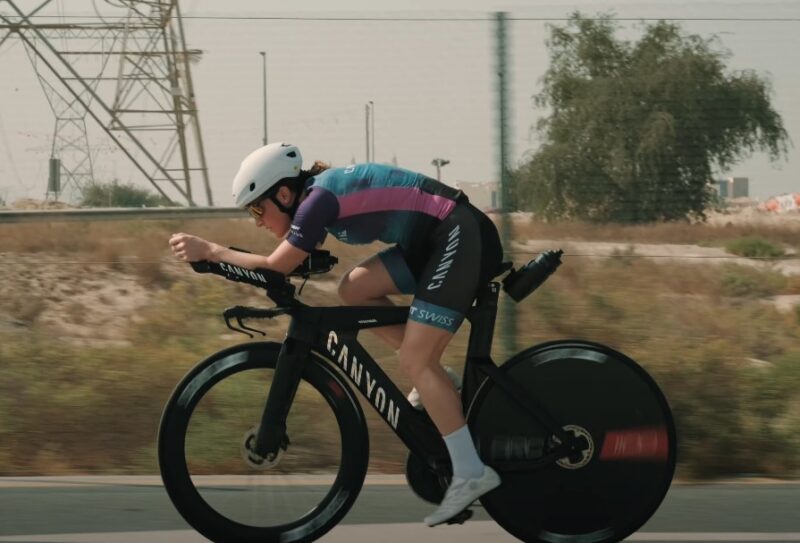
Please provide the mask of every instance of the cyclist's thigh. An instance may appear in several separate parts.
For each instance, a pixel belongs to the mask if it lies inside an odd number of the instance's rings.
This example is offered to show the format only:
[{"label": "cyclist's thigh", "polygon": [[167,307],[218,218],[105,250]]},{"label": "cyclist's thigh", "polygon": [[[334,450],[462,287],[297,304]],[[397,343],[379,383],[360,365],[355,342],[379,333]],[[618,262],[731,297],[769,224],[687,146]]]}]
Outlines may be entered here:
[{"label": "cyclist's thigh", "polygon": [[366,259],[344,274],[339,284],[339,292],[344,300],[365,300],[383,297],[387,295],[400,294],[401,290],[397,287],[397,281],[394,277],[398,272],[388,269],[381,252]]},{"label": "cyclist's thigh", "polygon": [[467,204],[461,204],[455,208],[451,214],[437,226],[432,235],[432,249],[420,277],[410,312],[409,318],[420,323],[441,328],[454,334],[463,321],[465,313],[472,304],[482,276],[484,255],[479,217]]}]

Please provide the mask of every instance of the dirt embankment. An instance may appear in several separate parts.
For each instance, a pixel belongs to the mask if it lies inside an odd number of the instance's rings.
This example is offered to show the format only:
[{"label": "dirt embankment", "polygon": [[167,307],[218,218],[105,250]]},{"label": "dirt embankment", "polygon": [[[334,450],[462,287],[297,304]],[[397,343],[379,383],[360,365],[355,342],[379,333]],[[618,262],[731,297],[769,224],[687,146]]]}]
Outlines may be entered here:
[{"label": "dirt embankment", "polygon": [[90,341],[94,344],[123,344],[128,323],[135,318],[136,310],[148,304],[156,293],[142,285],[135,274],[122,270],[116,270],[106,262],[92,262],[80,257],[39,254],[0,253],[4,271],[4,280],[0,282],[0,328],[17,329],[29,326],[35,322],[46,327],[55,336],[68,338],[76,342]]},{"label": "dirt embankment", "polygon": [[[124,344],[128,324],[136,319],[137,310],[151,304],[159,291],[144,285],[133,269],[127,269],[117,263],[88,260],[84,257],[43,254],[0,253],[0,261],[4,262],[5,278],[0,284],[0,329],[25,327],[35,322],[50,329],[54,335],[79,343],[105,344]],[[545,250],[559,248],[564,250],[566,259],[598,260],[612,258],[647,259],[657,263],[677,262],[701,266],[733,264],[777,271],[786,276],[800,276],[800,258],[788,258],[775,261],[756,260],[732,255],[721,248],[682,244],[663,244],[541,240],[513,242],[511,256],[518,265]],[[791,311],[800,301],[800,294],[787,294],[769,298],[781,311]],[[308,284],[312,290],[325,289],[335,297],[336,282],[317,279]],[[167,274],[179,274],[178,266],[165,255],[161,265]]]}]

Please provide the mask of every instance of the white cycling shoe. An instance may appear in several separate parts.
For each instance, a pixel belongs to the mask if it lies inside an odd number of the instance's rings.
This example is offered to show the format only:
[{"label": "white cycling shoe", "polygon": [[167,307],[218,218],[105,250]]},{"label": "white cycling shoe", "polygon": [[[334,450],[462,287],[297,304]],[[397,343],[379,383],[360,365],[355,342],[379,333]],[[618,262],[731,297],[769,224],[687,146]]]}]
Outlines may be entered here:
[{"label": "white cycling shoe", "polygon": [[[448,366],[443,366],[448,376],[454,385],[459,394],[461,393],[462,383],[461,377],[452,369]],[[422,410],[424,409],[420,396],[416,388],[413,388],[407,397],[407,399],[415,409]]]},{"label": "white cycling shoe", "polygon": [[454,478],[446,492],[445,496],[438,509],[424,519],[425,523],[431,527],[444,523],[468,507],[477,499],[500,485],[501,480],[498,474],[489,466],[485,466],[483,475],[479,478],[473,479],[460,479]]}]

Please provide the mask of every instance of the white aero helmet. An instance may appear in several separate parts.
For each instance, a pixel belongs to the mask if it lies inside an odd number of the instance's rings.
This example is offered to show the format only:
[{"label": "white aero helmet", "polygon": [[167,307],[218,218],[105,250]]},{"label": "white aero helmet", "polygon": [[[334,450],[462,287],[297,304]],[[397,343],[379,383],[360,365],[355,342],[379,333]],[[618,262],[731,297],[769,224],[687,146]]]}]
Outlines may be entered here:
[{"label": "white aero helmet", "polygon": [[283,179],[297,177],[300,173],[302,165],[302,157],[298,148],[294,145],[277,142],[258,148],[247,156],[242,162],[232,184],[232,191],[236,207],[243,208],[250,204]]}]

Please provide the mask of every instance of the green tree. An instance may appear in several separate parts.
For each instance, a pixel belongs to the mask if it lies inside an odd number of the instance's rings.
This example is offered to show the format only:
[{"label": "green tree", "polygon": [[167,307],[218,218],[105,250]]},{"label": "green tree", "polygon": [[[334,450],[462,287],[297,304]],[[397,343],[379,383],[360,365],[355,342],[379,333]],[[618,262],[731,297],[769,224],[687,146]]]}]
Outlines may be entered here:
[{"label": "green tree", "polygon": [[94,183],[84,189],[80,203],[81,207],[146,207],[171,206],[176,205],[163,196],[154,194],[146,190],[130,184],[122,184],[115,180],[110,183]]},{"label": "green tree", "polygon": [[717,39],[684,34],[677,25],[663,21],[645,26],[640,41],[633,43],[616,38],[617,24],[608,14],[588,20],[576,12],[563,27],[552,25],[547,43],[552,62],[543,79],[543,91],[534,97],[537,106],[549,108],[549,116],[538,121],[537,128],[543,142],[538,150],[513,173],[511,192],[518,208],[531,210],[549,219],[572,218],[597,221],[640,222],[700,217],[715,200],[709,184],[715,171],[726,169],[755,150],[767,151],[773,161],[785,155],[788,137],[779,114],[770,106],[771,84],[751,70],[729,71],[724,64],[730,53],[719,48]]}]

